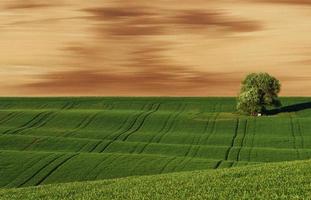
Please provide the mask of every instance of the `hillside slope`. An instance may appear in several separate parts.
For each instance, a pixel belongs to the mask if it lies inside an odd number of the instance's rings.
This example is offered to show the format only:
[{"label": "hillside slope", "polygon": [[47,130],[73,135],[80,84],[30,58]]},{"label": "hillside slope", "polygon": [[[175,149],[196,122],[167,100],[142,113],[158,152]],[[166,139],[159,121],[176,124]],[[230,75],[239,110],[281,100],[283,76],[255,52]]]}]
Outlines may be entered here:
[{"label": "hillside slope", "polygon": [[110,179],[130,176],[160,174],[185,171],[225,168],[269,162],[276,162],[311,159],[311,98],[282,98],[284,106],[281,110],[273,110],[273,115],[261,117],[248,117],[235,114],[235,98],[160,98],[156,97],[144,98],[127,97],[123,98],[114,97],[106,98],[0,98],[0,187],[10,188],[79,181]]},{"label": "hillside slope", "polygon": [[311,195],[311,160],[307,161],[297,161],[258,165],[227,169],[174,173],[170,174],[136,177],[90,182],[70,183],[66,184],[50,185],[17,189],[4,189],[0,190],[0,196],[2,200],[27,199],[76,199],[91,199],[174,199],[265,199],[310,199]]}]

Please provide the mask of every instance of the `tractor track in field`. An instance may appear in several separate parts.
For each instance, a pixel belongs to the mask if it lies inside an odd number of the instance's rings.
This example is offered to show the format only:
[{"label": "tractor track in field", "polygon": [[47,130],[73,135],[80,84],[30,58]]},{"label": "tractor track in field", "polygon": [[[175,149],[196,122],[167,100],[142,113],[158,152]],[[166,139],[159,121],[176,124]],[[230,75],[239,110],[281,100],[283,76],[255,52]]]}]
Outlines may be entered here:
[{"label": "tractor track in field", "polygon": [[82,130],[89,126],[95,119],[99,114],[99,112],[98,112],[94,114],[92,114],[90,115],[85,117],[74,129],[75,130],[73,130],[68,133],[63,136],[65,137],[69,137],[71,136],[78,131]]},{"label": "tractor track in field", "polygon": [[158,111],[161,105],[160,103],[159,103],[154,110],[151,111],[144,116],[143,117],[142,121],[140,123],[136,129],[135,127],[135,129],[128,133],[127,134],[122,140],[122,141],[126,141],[129,137],[140,130],[143,126],[144,125],[147,118],[154,113]]},{"label": "tractor track in field", "polygon": [[240,122],[240,120],[241,119],[237,118],[236,123],[236,125],[233,138],[232,139],[230,147],[228,148],[225,154],[225,159],[226,161],[229,160],[229,156],[232,149],[236,141],[236,140],[238,133],[239,126]]},{"label": "tractor track in field", "polygon": [[191,157],[187,157],[181,164],[180,166],[182,167],[180,167],[181,171],[185,169],[185,167],[195,158]]},{"label": "tractor track in field", "polygon": [[43,116],[42,115],[44,116],[47,112],[42,112],[38,114],[33,117],[32,119],[25,123],[21,126],[16,129],[11,129],[4,132],[3,134],[9,134],[18,133],[23,130],[29,128],[33,122],[36,123],[38,123],[35,121],[41,120],[39,119]]},{"label": "tractor track in field", "polygon": [[131,167],[129,174],[135,175],[134,174],[136,173],[134,173],[136,168],[142,164],[144,163],[144,159],[146,158],[142,157],[140,158],[139,158],[137,162],[132,166]]},{"label": "tractor track in field", "polygon": [[[60,155],[58,156],[57,156],[53,158],[48,162],[46,163],[41,167],[33,174],[17,186],[15,187],[21,187],[23,186],[38,174],[51,164],[56,160],[64,155]],[[50,155],[49,156],[53,155],[54,157],[55,155],[55,154],[52,154]]]},{"label": "tractor track in field", "polygon": [[44,109],[49,105],[45,104],[43,104],[41,105],[36,109]]},{"label": "tractor track in field", "polygon": [[184,156],[184,157],[188,157],[189,155],[189,154],[193,148],[195,146],[191,145],[190,145],[187,151]]},{"label": "tractor track in field", "polygon": [[80,147],[79,150],[75,151],[78,152],[84,152],[82,150],[92,141],[89,141],[84,144],[80,146],[82,147]]},{"label": "tractor track in field", "polygon": [[[139,130],[143,127],[143,125],[148,117],[154,113],[158,111],[161,105],[162,104],[158,104],[156,108],[154,108],[156,109],[150,112],[146,115],[144,117],[142,121],[138,127],[134,130],[127,134],[125,138],[122,139],[123,143],[125,140],[126,142],[128,138]],[[143,152],[144,150],[150,143],[147,143],[142,149],[140,152]],[[133,152],[135,152],[140,143],[139,142],[135,148],[134,148]]]},{"label": "tractor track in field", "polygon": [[[54,154],[51,154],[46,157],[34,157],[26,161],[27,162],[23,164],[28,167],[28,170],[32,168],[34,166],[39,162]],[[20,184],[19,184],[16,186],[15,183],[23,174],[26,171],[24,171],[18,175],[17,176],[15,179],[8,183],[4,186],[5,188],[13,186],[15,187],[20,187],[18,185],[22,185]],[[23,182],[25,182],[24,180]]]},{"label": "tractor track in field", "polygon": [[93,152],[98,146],[99,145],[103,142],[100,140],[101,141],[97,141],[91,140],[93,141],[89,141],[89,142],[86,146],[86,148],[84,152],[87,153],[93,153]]},{"label": "tractor track in field", "polygon": [[185,157],[189,157],[188,156],[191,151],[193,146],[195,145],[199,145],[200,139],[201,141],[202,135],[203,135],[205,134],[208,126],[209,120],[210,119],[208,119],[205,124],[203,130],[203,131],[200,136],[196,136],[192,138],[192,142],[191,140],[190,146],[188,150],[185,154]]},{"label": "tractor track in field", "polygon": [[144,148],[140,148],[142,149],[138,152],[138,154],[142,154],[145,150],[147,147],[147,145],[148,147],[150,143],[146,143],[143,147]]},{"label": "tractor track in field", "polygon": [[[42,119],[41,123],[35,127],[33,128],[40,128],[44,126],[49,122],[51,121],[57,116],[58,112],[49,112],[49,114],[46,114],[49,116],[46,116],[46,119]],[[32,128],[34,127],[29,127]]]},{"label": "tractor track in field", "polygon": [[[199,138],[195,145],[199,145],[200,141],[201,143],[202,138],[206,133],[208,129],[210,121],[210,118],[208,118],[208,120],[206,122],[203,132],[203,134],[199,136]],[[186,154],[187,157],[190,152],[193,146],[195,147],[197,146],[191,145],[187,153]],[[200,148],[198,148],[195,152],[193,156],[193,157],[196,156],[196,155],[198,152]]]},{"label": "tractor track in field", "polygon": [[[185,110],[187,106],[188,105],[181,105],[179,109],[178,109],[179,111],[173,115],[172,114],[171,121],[167,126],[165,126],[163,130],[166,128],[166,129],[163,134],[159,136],[159,137],[155,143],[161,143],[161,140],[171,131],[173,127],[176,122],[176,121]],[[161,129],[160,134],[162,131]]]},{"label": "tractor track in field", "polygon": [[230,168],[234,166],[237,162],[233,161],[230,161],[230,166],[227,168]]},{"label": "tractor track in field", "polygon": [[194,146],[194,153],[192,157],[197,157],[197,155],[199,152],[201,148],[201,146]]},{"label": "tractor track in field", "polygon": [[70,101],[68,102],[64,103],[66,104],[60,109],[63,110],[68,110],[73,108],[76,104],[76,102]]},{"label": "tractor track in field", "polygon": [[24,131],[35,128],[39,128],[45,125],[50,121],[56,117],[56,112],[43,112],[37,115],[31,120],[22,126],[14,130],[7,130],[9,131],[4,134],[20,134]]},{"label": "tractor track in field", "polygon": [[94,151],[103,141],[104,140],[101,140],[95,144],[92,148],[92,149],[89,150],[90,153]]},{"label": "tractor track in field", "polygon": [[304,149],[304,137],[302,133],[301,126],[301,124],[298,118],[297,121],[298,132],[301,138],[301,148]]},{"label": "tractor track in field", "polygon": [[[143,116],[143,120],[139,126],[135,130],[140,130],[138,129],[142,127],[142,125],[147,117],[158,110],[160,106],[160,104],[157,105],[155,109],[152,108],[156,105],[155,104],[151,104],[151,107],[147,110],[143,112],[138,114],[130,126],[124,131],[120,133],[109,142],[107,144],[100,152],[100,153],[105,151],[108,147],[116,141],[124,134],[131,130],[135,125],[140,117]],[[131,133],[129,134],[133,134],[135,131],[133,133],[129,132]],[[123,141],[122,139],[121,141]]]},{"label": "tractor track in field", "polygon": [[110,104],[104,102],[103,105],[103,110],[111,110],[109,109],[110,105]]},{"label": "tractor track in field", "polygon": [[[162,127],[159,131],[160,134],[166,127],[172,115],[175,115],[173,114],[169,114],[165,121],[164,122],[164,123]],[[157,137],[157,134],[154,134],[152,138],[151,138],[149,143],[153,143],[154,138]]]},{"label": "tractor track in field", "polygon": [[240,147],[237,153],[237,156],[236,161],[240,161],[241,160],[240,155],[241,157],[241,151],[244,145],[245,138],[247,133],[248,120],[246,118],[243,132],[243,135]]},{"label": "tractor track in field", "polygon": [[[92,173],[93,172],[102,164],[112,156],[108,154],[106,157],[105,157],[94,166],[89,172],[86,176],[86,178],[90,177]],[[94,179],[95,180],[96,180],[95,176]]]},{"label": "tractor track in field", "polygon": [[181,162],[178,162],[180,163],[172,167],[171,171],[170,169],[171,172],[175,172],[177,168],[185,162],[186,162],[186,159],[190,157],[179,157],[179,159],[182,159]]},{"label": "tractor track in field", "polygon": [[108,110],[113,110],[115,106],[114,103],[115,102],[109,102],[111,103],[107,104],[107,108],[104,108]]},{"label": "tractor track in field", "polygon": [[221,161],[218,161],[214,167],[214,169],[218,169],[221,164],[222,164],[223,160],[219,160]]},{"label": "tractor track in field", "polygon": [[1,119],[0,123],[1,125],[19,116],[23,114],[20,112],[13,112],[9,114],[8,115]]},{"label": "tractor track in field", "polygon": [[256,127],[257,121],[255,117],[254,121],[254,125],[253,134],[252,133],[253,136],[251,142],[251,144],[248,155],[248,162],[252,161],[251,160],[251,155],[254,148],[254,144],[257,128]]},{"label": "tractor track in field", "polygon": [[[154,134],[152,138],[149,140],[150,141],[146,143],[144,147],[140,150],[139,154],[144,152],[145,149],[151,144],[155,144],[157,143],[152,141],[157,137],[160,132],[161,134],[166,127],[167,127],[170,120],[174,115],[176,115],[176,113],[174,114],[175,113],[173,113],[169,115],[165,121],[163,125],[158,134]],[[177,112],[181,109],[182,105],[182,103],[179,107],[178,105],[177,111],[175,112]]]},{"label": "tractor track in field", "polygon": [[[218,116],[219,116],[219,113],[216,113],[213,119],[211,126],[210,132],[207,136],[205,140],[206,141],[210,140],[209,139],[213,134],[215,130],[216,125]],[[211,123],[210,118],[209,118],[206,125],[206,128],[205,132],[207,131],[210,124]],[[195,157],[198,153],[200,149],[200,145],[195,151],[195,154],[194,152],[193,157]],[[201,137],[198,144],[200,143],[201,144],[202,139]],[[200,136],[203,137],[203,136],[204,135]],[[216,109],[215,107],[214,109]]]},{"label": "tractor track in field", "polygon": [[[118,128],[111,133],[105,137],[103,138],[106,139],[108,137],[115,135],[113,134],[117,134],[119,135],[123,128],[124,130],[126,127],[125,128],[134,116],[134,119],[143,112],[147,112],[143,110],[145,109],[145,108],[151,105],[149,104],[144,104],[142,108],[139,111],[131,113],[126,117]],[[131,123],[127,128],[133,124]]]},{"label": "tractor track in field", "polygon": [[296,151],[297,155],[297,158],[300,159],[300,153],[297,147],[296,141],[297,139],[295,133],[295,128],[293,120],[292,115],[290,115],[290,128],[293,139],[293,147]]},{"label": "tractor track in field", "polygon": [[72,155],[67,158],[66,158],[57,165],[54,167],[42,178],[35,184],[33,185],[37,186],[44,182],[46,179],[58,169],[62,166],[67,162],[78,155],[80,154],[75,154],[73,155]]},{"label": "tractor track in field", "polygon": [[[97,180],[101,173],[102,172],[106,170],[106,168],[108,168],[110,166],[114,166],[114,162],[118,160],[118,159],[122,157],[122,155],[115,154],[117,155],[110,155],[112,156],[112,160],[110,162],[109,160],[109,165],[105,166],[102,170],[101,168],[101,171],[96,174],[94,180]],[[108,158],[104,160],[98,167],[107,160],[108,160]]]},{"label": "tractor track in field", "polygon": [[[131,154],[140,154],[138,153],[134,153],[136,152],[138,147],[142,145],[144,143],[139,142],[135,142],[136,144],[133,149],[128,152]],[[144,144],[144,146],[145,146],[145,145]]]},{"label": "tractor track in field", "polygon": [[219,117],[220,113],[216,113],[213,120],[211,125],[211,129],[210,132],[204,140],[207,142],[214,133],[216,129],[217,118]]},{"label": "tractor track in field", "polygon": [[11,117],[17,114],[16,112],[13,112],[9,113],[1,118],[0,120],[0,124],[5,123],[6,120],[7,122],[10,118]]},{"label": "tractor track in field", "polygon": [[169,160],[165,165],[164,163],[164,165],[161,169],[159,173],[160,174],[164,173],[165,170],[169,165],[170,164],[179,157],[174,157],[170,159]]},{"label": "tractor track in field", "polygon": [[40,138],[35,138],[32,142],[22,149],[22,151],[24,151],[28,149],[37,142],[40,141]]},{"label": "tractor track in field", "polygon": [[123,134],[125,134],[131,130],[136,125],[139,120],[140,117],[143,116],[143,118],[149,114],[149,112],[151,112],[155,104],[151,104],[150,109],[149,107],[146,111],[140,112],[142,113],[137,114],[135,118],[127,129],[118,134],[118,136],[114,138],[114,140],[118,140]]}]

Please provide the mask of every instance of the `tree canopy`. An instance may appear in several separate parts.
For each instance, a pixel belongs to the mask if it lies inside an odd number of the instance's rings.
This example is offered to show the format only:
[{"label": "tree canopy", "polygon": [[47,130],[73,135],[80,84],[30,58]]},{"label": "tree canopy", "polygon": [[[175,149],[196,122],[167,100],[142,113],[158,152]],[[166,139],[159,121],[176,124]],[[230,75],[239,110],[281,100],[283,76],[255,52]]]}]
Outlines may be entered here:
[{"label": "tree canopy", "polygon": [[240,93],[238,99],[237,108],[239,112],[252,115],[256,115],[259,113],[264,113],[267,106],[273,106],[277,107],[281,105],[281,103],[278,97],[278,93],[280,92],[281,86],[280,81],[275,78],[267,73],[252,73],[248,75],[242,82]]}]

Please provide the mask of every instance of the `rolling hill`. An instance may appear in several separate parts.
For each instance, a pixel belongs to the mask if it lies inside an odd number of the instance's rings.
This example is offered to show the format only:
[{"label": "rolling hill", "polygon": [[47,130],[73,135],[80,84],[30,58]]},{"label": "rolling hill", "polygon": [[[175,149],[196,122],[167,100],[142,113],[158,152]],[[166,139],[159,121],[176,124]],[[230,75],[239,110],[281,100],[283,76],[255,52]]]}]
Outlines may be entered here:
[{"label": "rolling hill", "polygon": [[[148,98],[120,97],[81,97],[79,98],[0,98],[0,188],[13,188],[51,184],[111,179],[133,176],[163,174],[176,172],[226,168],[272,162],[278,162],[300,160],[306,160],[311,158],[311,98],[282,98],[283,108],[276,110],[271,110],[269,116],[257,117],[241,116],[235,113],[235,98],[168,98],[152,97]],[[247,167],[242,169],[252,169]]]},{"label": "rolling hill", "polygon": [[306,161],[297,161],[258,165],[226,169],[174,173],[158,175],[134,177],[88,182],[80,182],[50,185],[13,189],[0,190],[0,196],[3,200],[26,199],[45,199],[49,200],[56,199],[81,199],[85,200],[98,199],[196,199],[194,200],[203,199],[275,199],[310,199],[311,193],[311,186],[310,182],[311,178],[311,160]]}]

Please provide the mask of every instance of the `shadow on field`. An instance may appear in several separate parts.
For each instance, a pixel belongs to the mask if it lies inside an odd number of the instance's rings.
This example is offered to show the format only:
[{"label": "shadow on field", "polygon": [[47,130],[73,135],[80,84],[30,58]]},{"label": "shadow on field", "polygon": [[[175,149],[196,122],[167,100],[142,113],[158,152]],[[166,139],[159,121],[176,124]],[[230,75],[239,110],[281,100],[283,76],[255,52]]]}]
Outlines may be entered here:
[{"label": "shadow on field", "polygon": [[296,112],[301,111],[307,109],[311,109],[311,102],[304,102],[306,103],[302,103],[286,106],[280,108],[269,110],[266,111],[266,114],[269,115],[275,115],[281,113]]}]

